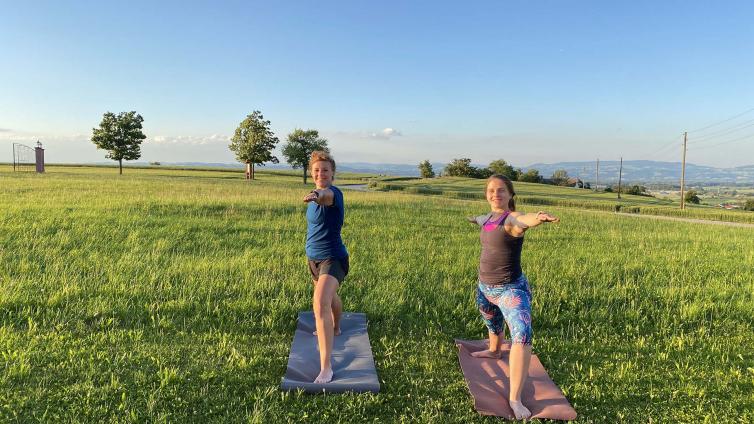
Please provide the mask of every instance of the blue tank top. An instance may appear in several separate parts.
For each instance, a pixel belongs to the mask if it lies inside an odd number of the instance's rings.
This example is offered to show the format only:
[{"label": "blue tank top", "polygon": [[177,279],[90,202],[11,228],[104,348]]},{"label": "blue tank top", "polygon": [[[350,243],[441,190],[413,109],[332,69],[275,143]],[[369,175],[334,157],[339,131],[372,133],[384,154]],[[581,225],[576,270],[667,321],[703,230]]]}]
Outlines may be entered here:
[{"label": "blue tank top", "polygon": [[305,248],[307,257],[314,260],[322,260],[330,258],[341,259],[349,255],[341,239],[341,230],[344,220],[344,205],[342,192],[336,186],[329,186],[334,195],[332,206],[319,205],[315,202],[309,202],[306,215],[307,221],[307,235]]}]

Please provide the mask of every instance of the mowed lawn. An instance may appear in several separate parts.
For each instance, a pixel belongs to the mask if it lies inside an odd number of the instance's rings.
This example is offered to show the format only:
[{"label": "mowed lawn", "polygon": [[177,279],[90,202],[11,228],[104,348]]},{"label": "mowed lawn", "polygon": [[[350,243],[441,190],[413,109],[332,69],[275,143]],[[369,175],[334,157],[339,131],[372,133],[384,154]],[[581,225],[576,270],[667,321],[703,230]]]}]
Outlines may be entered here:
[{"label": "mowed lawn", "polygon": [[[479,250],[478,232],[463,217],[487,211],[486,202],[386,192],[346,192],[346,223],[342,235],[351,254],[351,272],[340,291],[346,310],[368,313],[370,338],[382,387],[380,394],[312,395],[279,392],[298,311],[310,309],[312,292],[303,251],[305,227],[303,196],[311,188],[292,175],[259,175],[257,182],[210,172],[127,170],[119,177],[114,169],[51,170],[47,175],[0,173],[0,422],[497,422],[476,414],[458,364],[453,338],[484,338],[486,331],[472,302]],[[549,207],[563,222],[538,228],[527,234],[522,264],[533,288],[534,350],[578,412],[580,422],[754,422],[754,230],[631,218]]]}]

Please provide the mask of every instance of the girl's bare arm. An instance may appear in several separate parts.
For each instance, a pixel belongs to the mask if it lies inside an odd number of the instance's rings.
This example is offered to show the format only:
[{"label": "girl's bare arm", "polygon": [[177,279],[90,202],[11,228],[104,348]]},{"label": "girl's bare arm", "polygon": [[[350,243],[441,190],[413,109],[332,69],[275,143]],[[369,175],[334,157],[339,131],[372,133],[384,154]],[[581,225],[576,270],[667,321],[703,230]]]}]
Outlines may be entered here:
[{"label": "girl's bare arm", "polygon": [[535,227],[543,223],[550,222],[559,222],[559,218],[543,211],[538,211],[540,212],[524,214],[517,212],[512,212],[506,222],[506,227],[509,227],[509,233],[516,237],[520,237],[530,228]]},{"label": "girl's bare arm", "polygon": [[328,188],[324,189],[317,189],[313,190],[304,197],[303,202],[309,202],[313,201],[320,205],[326,206],[330,206],[333,204],[334,194],[332,190]]}]

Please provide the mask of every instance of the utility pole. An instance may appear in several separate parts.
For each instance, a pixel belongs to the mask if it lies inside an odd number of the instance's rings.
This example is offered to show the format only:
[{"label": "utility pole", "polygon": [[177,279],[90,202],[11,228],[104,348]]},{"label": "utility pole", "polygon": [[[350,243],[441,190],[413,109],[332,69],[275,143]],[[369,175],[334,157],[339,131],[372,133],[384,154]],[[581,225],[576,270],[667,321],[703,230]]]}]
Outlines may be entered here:
[{"label": "utility pole", "polygon": [[686,159],[687,139],[687,132],[684,132],[684,139],[683,152],[682,167],[681,186],[680,191],[681,201],[680,205],[682,210],[685,209],[684,189],[685,185],[685,163]]},{"label": "utility pole", "polygon": [[585,188],[586,184],[587,184],[585,180],[588,178],[588,169],[585,165],[580,172],[584,174],[584,179],[581,179],[579,175],[579,177],[582,181],[582,188]]},{"label": "utility pole", "polygon": [[619,175],[618,194],[618,199],[621,199],[621,189],[622,171],[622,158],[621,156],[620,161]]},{"label": "utility pole", "polygon": [[595,192],[599,191],[598,190],[599,172],[599,158],[597,158],[596,166],[595,183]]}]

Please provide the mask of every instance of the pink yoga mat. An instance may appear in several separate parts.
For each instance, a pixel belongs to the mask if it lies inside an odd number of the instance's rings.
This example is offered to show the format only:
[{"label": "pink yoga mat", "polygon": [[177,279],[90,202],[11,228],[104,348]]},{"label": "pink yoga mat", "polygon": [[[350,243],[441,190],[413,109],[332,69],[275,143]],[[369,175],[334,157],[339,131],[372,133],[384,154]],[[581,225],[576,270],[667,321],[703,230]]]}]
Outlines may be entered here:
[{"label": "pink yoga mat", "polygon": [[[488,345],[488,340],[478,340],[472,341],[456,339],[460,364],[466,381],[474,400],[474,407],[480,414],[498,416],[510,419],[515,418],[508,402],[509,390],[509,379],[508,356],[510,344],[503,345],[503,355],[501,359],[482,359],[471,356],[471,352],[487,349]],[[576,412],[558,387],[550,378],[536,355],[532,355],[529,370],[529,376],[524,386],[522,394],[522,402],[532,413],[532,418],[539,418],[559,420],[574,420],[577,416]]]}]

